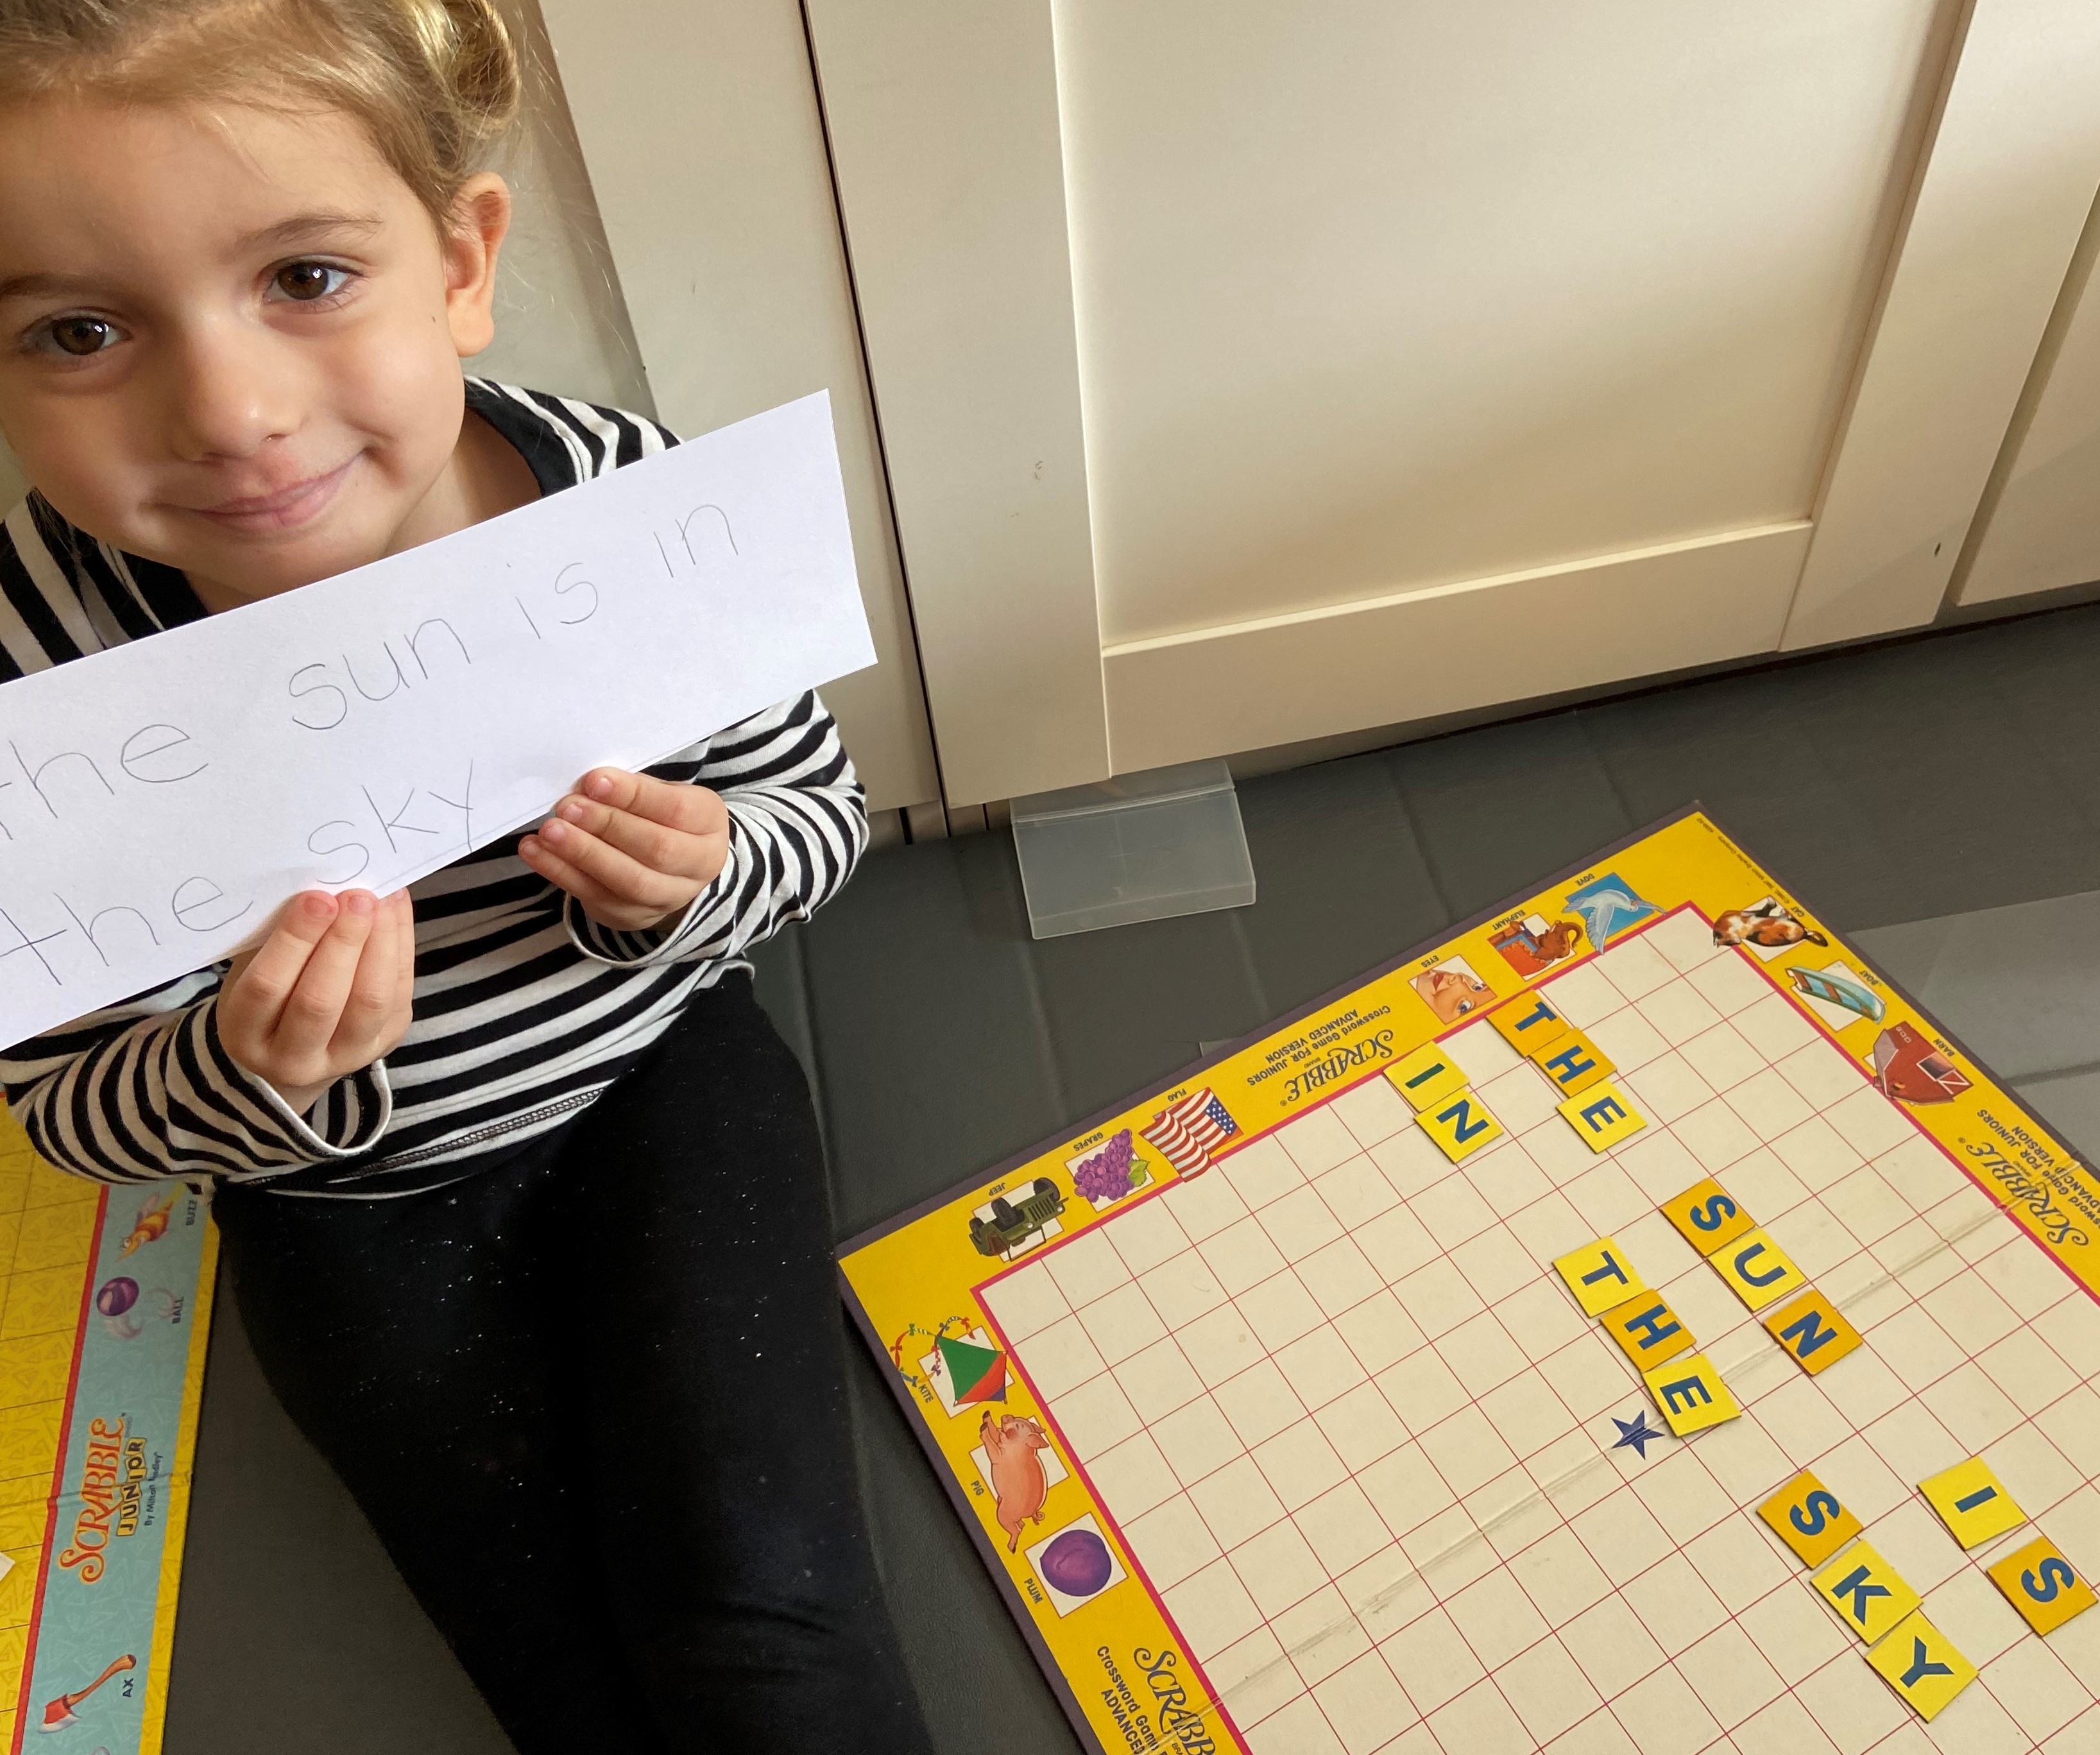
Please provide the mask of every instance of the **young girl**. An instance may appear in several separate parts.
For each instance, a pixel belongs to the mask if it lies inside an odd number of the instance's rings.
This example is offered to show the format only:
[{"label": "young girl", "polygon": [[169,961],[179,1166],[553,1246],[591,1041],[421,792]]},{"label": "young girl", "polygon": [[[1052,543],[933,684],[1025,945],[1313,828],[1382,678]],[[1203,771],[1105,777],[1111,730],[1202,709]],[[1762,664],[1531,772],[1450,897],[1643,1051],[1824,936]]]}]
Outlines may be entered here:
[{"label": "young girl", "polygon": [[[926,1747],[873,1576],[855,1490],[818,1139],[803,1076],[753,1002],[744,952],[838,889],[866,840],[861,792],[823,708],[809,695],[709,739],[644,774],[593,769],[535,831],[494,844],[395,896],[301,894],[254,951],[10,1049],[0,1063],[8,1100],[45,1157],[86,1177],[209,1180],[243,1319],[276,1392],[354,1494],[521,1751],[920,1749]],[[518,70],[490,0],[0,0],[0,426],[36,488],[0,538],[0,681],[289,590],[554,493],[673,442],[647,420],[461,377],[458,360],[486,347],[508,191],[477,162],[517,104]]]}]

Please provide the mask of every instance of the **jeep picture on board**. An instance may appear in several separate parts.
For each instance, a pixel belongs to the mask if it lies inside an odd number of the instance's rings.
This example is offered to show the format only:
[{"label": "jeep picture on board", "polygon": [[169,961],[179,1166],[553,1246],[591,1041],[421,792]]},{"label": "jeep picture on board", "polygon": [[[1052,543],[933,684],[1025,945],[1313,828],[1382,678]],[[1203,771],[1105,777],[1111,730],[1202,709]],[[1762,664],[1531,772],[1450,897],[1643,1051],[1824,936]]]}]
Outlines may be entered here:
[{"label": "jeep picture on board", "polygon": [[1009,1259],[1039,1246],[1062,1231],[1058,1220],[1065,1209],[1065,1199],[1056,1184],[1047,1178],[1037,1178],[1024,1196],[1018,1189],[997,1197],[973,1211],[970,1221],[971,1238],[977,1250],[985,1256]]}]

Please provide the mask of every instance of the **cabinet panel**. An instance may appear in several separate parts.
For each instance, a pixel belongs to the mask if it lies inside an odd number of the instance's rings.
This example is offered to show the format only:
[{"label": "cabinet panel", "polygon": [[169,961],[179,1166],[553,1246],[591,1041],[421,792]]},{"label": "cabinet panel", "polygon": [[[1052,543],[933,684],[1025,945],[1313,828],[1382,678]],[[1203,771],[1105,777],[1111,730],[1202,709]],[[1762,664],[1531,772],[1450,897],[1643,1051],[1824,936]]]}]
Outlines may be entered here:
[{"label": "cabinet panel", "polygon": [[1105,653],[1112,747],[1118,772],[1441,715],[1754,654],[1776,646],[1808,540],[1809,526],[1798,521],[1727,536],[1246,623],[1230,628],[1109,646]]},{"label": "cabinet panel", "polygon": [[879,664],[824,690],[876,809],[912,805],[938,796],[938,787],[911,629],[801,15],[792,0],[544,0],[544,9],[607,241],[660,418],[683,434],[702,432],[819,389],[830,390],[860,580]]}]

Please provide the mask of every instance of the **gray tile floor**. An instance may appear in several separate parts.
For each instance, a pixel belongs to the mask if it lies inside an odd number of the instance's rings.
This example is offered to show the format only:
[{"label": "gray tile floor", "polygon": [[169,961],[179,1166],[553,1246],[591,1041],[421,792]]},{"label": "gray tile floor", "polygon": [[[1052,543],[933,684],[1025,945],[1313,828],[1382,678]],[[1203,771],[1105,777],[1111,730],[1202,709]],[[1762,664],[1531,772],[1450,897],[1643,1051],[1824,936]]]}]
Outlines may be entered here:
[{"label": "gray tile floor", "polygon": [[[960,1180],[1315,995],[1686,803],[1700,800],[1751,853],[1916,997],[2083,1151],[2100,1153],[2100,624],[2096,606],[1688,685],[1255,780],[1241,789],[1261,897],[1253,908],[1041,943],[1030,941],[1009,841],[993,836],[891,849],[872,857],[841,900],[765,954],[761,995],[812,1072],[832,1161],[835,1229],[847,1236]],[[337,1484],[291,1429],[261,1381],[229,1303],[223,1303],[211,1355],[165,1745],[170,1755],[311,1752],[498,1755],[508,1747]],[[939,1749],[1029,1755],[1076,1746],[872,1365],[856,1352],[854,1387],[866,1489],[887,1585]]]}]

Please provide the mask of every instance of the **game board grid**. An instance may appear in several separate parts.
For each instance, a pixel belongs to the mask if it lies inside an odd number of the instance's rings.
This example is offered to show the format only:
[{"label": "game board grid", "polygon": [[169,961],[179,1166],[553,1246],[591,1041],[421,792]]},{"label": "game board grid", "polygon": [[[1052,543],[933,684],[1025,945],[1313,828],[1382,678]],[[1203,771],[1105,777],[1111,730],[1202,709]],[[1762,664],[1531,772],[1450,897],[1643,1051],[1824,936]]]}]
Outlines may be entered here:
[{"label": "game board grid", "polygon": [[[1568,1654],[1564,1631],[1639,1586],[1652,1613],[1719,1606],[1683,1558],[1688,1545],[1711,1541],[1811,1456],[1865,1446],[1885,1475],[1868,1507],[1870,1538],[1929,1596],[1969,1576],[1957,1550],[1953,1568],[1926,1563],[1935,1539],[1950,1549],[1877,1445],[1961,1444],[1986,1429],[1995,1445],[2023,1434],[2031,1456],[2054,1455],[2065,1484],[2093,1497],[2031,1418],[2005,1425],[2004,1389],[1979,1361],[1970,1365],[1939,1322],[1964,1329],[1974,1345],[1999,1351],[2001,1374],[2024,1388],[2049,1382],[2054,1412],[2086,1385],[2033,1329],[2074,1288],[1744,956],[1655,933],[1662,922],[1550,983],[1557,1003],[1617,1062],[1652,1130],[1597,1162],[1552,1118],[1550,1089],[1479,1025],[1464,1026],[1450,1042],[1480,1092],[1513,1132],[1466,1164],[1466,1176],[1421,1158],[1425,1143],[1388,1089],[1365,1084],[1291,1121],[1268,1142],[1250,1142],[1203,1180],[1163,1190],[1162,1205],[1139,1220],[1144,1204],[982,1289],[1022,1371],[1047,1381],[1037,1384],[1058,1405],[1059,1432],[1074,1466],[1094,1471],[1120,1449],[1145,1444],[1178,1488],[1140,1504],[1128,1486],[1096,1478],[1096,1494],[1161,1600],[1193,1615],[1237,1586],[1256,1621],[1223,1647],[1176,1627],[1261,1755],[1290,1748],[1346,1748],[1349,1755],[1405,1746],[1416,1729],[1454,1733],[1454,1748],[1530,1748],[1582,1726],[1560,1726],[1541,1704],[1557,1696],[1592,1696],[1597,1713],[1612,1713],[1614,1748],[1646,1729],[1688,1722],[1712,1704],[1717,1744],[1678,1739],[1677,1747],[1747,1747],[1730,1730],[1780,1713],[1789,1700],[1815,1726],[1841,1730],[1838,1747],[1868,1747],[1853,1734],[1882,1706],[1888,1735],[1909,1729],[1909,1715],[1864,1667],[1836,1621],[1821,1616],[1838,1649],[1742,1713],[1743,1696],[1703,1703],[1675,1665],[1687,1650],[1704,1650],[1707,1691],[1717,1676],[1779,1678],[1746,1620],[1779,1628],[1790,1586],[1796,1609],[1813,1603],[1786,1551],[1754,1529],[1773,1582],[1610,1692],[1595,1688],[1602,1656],[1586,1667]],[[1594,1448],[1586,1465],[1557,1479],[1538,1460],[1582,1444],[1572,1382],[1530,1386],[1533,1412],[1556,1404],[1573,1423],[1520,1456],[1489,1410],[1489,1397],[1507,1422],[1521,1423],[1506,1390],[1538,1372],[1493,1312],[1530,1294],[1533,1308],[1543,1277],[1503,1291],[1493,1307],[1480,1285],[1513,1272],[1512,1251],[1480,1246],[1501,1228],[1471,1184],[1492,1169],[1500,1187],[1533,1176],[1533,1198],[1508,1219],[1560,1203],[1564,1239],[1529,1237],[1526,1269],[1604,1230],[1617,1231],[1643,1268],[1667,1257],[1676,1277],[1648,1274],[1696,1332],[1747,1407],[1792,1397],[1789,1418],[1801,1456],[1765,1440],[1785,1466],[1775,1477],[1734,1496],[1701,1463],[1701,1445],[1675,1446],[1653,1466],[1631,1468],[1618,1453],[1599,1506],[1636,1480],[1643,1521],[1660,1531],[1652,1501],[1665,1501],[1679,1529],[1622,1586],[1553,1624],[1538,1612],[1546,1584],[1523,1587],[1513,1567],[1555,1543],[1606,1577],[1608,1558],[1577,1524],[1597,1507],[1576,1501],[1581,1474],[1597,1474]],[[1864,1332],[1886,1331],[1899,1367],[1882,1366],[1889,1405],[1855,1432],[1652,1210],[1657,1202],[1706,1174],[1718,1174]],[[1388,1415],[1408,1440],[1351,1466],[1322,1418],[1402,1363],[1469,1333],[1458,1356],[1501,1346],[1523,1365],[1514,1375],[1480,1370],[1458,1403],[1420,1427],[1408,1427],[1389,1404]],[[1139,1416],[1127,1394],[1135,1362],[1224,1309],[1222,1301],[1194,1310],[1144,1278],[1194,1255],[1261,1344],[1193,1397]],[[1335,1354],[1340,1321],[1425,1273],[1441,1280],[1429,1289],[1476,1307],[1378,1373]],[[1185,1475],[1168,1465],[1154,1432],[1175,1414],[1209,1401],[1236,1447],[1230,1460]],[[1429,1623],[1480,1676],[1449,1699],[1386,1663],[1386,1648]],[[1371,1506],[1362,1482],[1404,1451],[1417,1451],[1441,1507],[1413,1525]],[[1428,1239],[1430,1254],[1391,1278],[1370,1268],[1352,1227],[1405,1210]],[[1473,1449],[1500,1449],[1489,1479],[1458,1472],[1462,1450],[1437,1458],[1423,1444],[1427,1435],[1472,1416]],[[1529,1609],[1536,1636],[1498,1650],[1515,1637],[1480,1603],[1489,1580],[1507,1597],[1504,1621]],[[1047,1278],[1070,1316],[1031,1321],[1025,1274]],[[1269,1429],[1292,1406],[1290,1361],[1301,1389],[1330,1372],[1330,1391],[1289,1425]],[[1878,1166],[1925,1144],[1898,1165],[1905,1183],[1922,1180],[1935,1192],[1921,1212],[1882,1176]],[[1363,1593],[1363,1568],[1405,1554],[1405,1565],[1382,1602]],[[1616,1401],[1638,1391],[1638,1378],[1578,1316],[1577,1331],[1618,1368]],[[1276,1486],[1326,1466],[1320,1490],[1285,1506]],[[1988,1264],[2033,1311],[2018,1315],[1983,1276]],[[1365,1744],[1361,1725],[1405,1722],[1400,1738]],[[1939,1396],[1957,1439],[1921,1398],[1960,1378]],[[1394,1610],[1374,1648],[1362,1615]],[[1109,1441],[1117,1404],[1139,1426]],[[1393,1201],[1382,1201],[1362,1171],[1372,1163]],[[1043,1335],[1067,1328],[1061,1349],[1045,1352]],[[1357,1552],[1370,1525],[1387,1545]],[[2027,1266],[1998,1263],[2017,1242]],[[2057,1283],[2033,1290],[2033,1263]],[[1414,1591],[1411,1613],[1398,1614],[1400,1591]],[[1580,1352],[1584,1339],[1568,1339],[1551,1358]],[[1969,1650],[1981,1668],[2000,1653]],[[1454,1620],[1446,1604],[1475,1598]],[[1544,1176],[1533,1156],[1565,1172]]]}]

